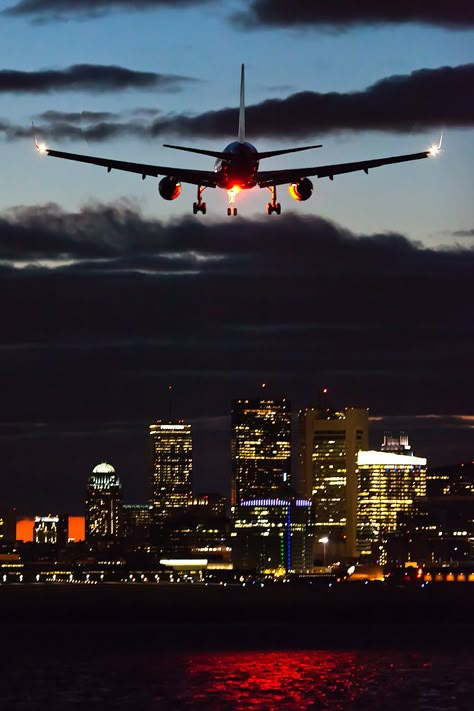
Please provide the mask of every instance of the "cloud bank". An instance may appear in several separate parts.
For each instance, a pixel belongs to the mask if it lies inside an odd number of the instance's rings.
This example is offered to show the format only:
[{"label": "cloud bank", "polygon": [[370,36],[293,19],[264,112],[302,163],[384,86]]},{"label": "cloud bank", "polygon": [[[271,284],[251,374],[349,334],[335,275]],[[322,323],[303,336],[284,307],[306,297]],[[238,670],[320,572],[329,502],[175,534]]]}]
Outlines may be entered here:
[{"label": "cloud bank", "polygon": [[[444,127],[462,128],[474,126],[474,103],[472,89],[474,82],[474,63],[459,66],[417,70],[407,75],[396,75],[385,78],[360,91],[344,93],[299,92],[282,99],[272,99],[247,107],[247,118],[248,135],[254,138],[290,138],[296,140],[346,131],[362,131],[413,132]],[[225,108],[195,115],[183,114],[161,114],[158,110],[141,108],[135,112],[113,113],[105,111],[76,113],[49,111],[41,115],[38,127],[47,139],[85,139],[98,142],[125,136],[153,139],[173,135],[200,138],[228,139],[236,133],[238,108]],[[0,120],[0,132],[8,141],[30,135],[30,127],[14,125],[6,120]],[[150,81],[159,83],[161,75],[151,75]],[[174,78],[176,85],[188,78]]]},{"label": "cloud bank", "polygon": [[64,69],[49,69],[34,71],[0,70],[0,93],[14,92],[19,93],[42,93],[72,91],[85,91],[95,93],[107,91],[120,91],[130,89],[143,89],[150,88],[168,91],[177,91],[192,80],[188,77],[139,71],[112,65],[77,64]]},{"label": "cloud bank", "polygon": [[408,0],[399,0],[395,2],[380,2],[376,0],[364,0],[364,2],[355,2],[351,0],[337,0],[337,2],[316,2],[290,3],[286,0],[252,0],[248,7],[237,15],[238,20],[246,29],[258,27],[270,27],[335,28],[342,30],[355,26],[374,25],[390,25],[404,23],[413,23],[443,27],[451,29],[467,29],[474,26],[474,11],[471,0],[456,0],[451,3],[428,2]]}]

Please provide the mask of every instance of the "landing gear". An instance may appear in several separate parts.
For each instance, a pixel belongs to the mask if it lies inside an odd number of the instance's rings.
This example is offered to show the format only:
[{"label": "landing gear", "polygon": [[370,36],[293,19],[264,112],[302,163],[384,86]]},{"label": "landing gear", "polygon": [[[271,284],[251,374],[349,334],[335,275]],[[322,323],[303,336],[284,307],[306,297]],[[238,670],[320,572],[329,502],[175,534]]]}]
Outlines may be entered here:
[{"label": "landing gear", "polygon": [[200,212],[205,215],[207,211],[207,207],[206,203],[202,201],[202,194],[205,189],[205,187],[198,185],[197,190],[197,202],[193,202],[193,214]]},{"label": "landing gear", "polygon": [[228,196],[229,205],[227,209],[227,215],[229,216],[234,215],[232,216],[237,216],[237,208],[234,206],[235,202],[236,195],[240,192],[241,188],[239,186],[235,186],[227,190]]},{"label": "landing gear", "polygon": [[270,215],[274,212],[278,215],[282,214],[281,213],[281,204],[276,201],[277,194],[276,191],[276,186],[271,186],[267,188],[270,190],[272,196],[271,201],[267,203],[267,214]]}]

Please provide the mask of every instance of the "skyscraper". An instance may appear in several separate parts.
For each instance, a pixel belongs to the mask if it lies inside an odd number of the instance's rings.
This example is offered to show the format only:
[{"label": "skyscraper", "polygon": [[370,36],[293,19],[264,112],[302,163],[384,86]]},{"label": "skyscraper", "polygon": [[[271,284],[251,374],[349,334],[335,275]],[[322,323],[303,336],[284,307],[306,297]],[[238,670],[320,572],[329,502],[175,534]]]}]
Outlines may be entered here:
[{"label": "skyscraper", "polygon": [[298,462],[296,488],[299,495],[313,500],[314,521],[318,536],[329,536],[332,541],[344,541],[345,554],[352,557],[356,555],[357,478],[357,452],[368,448],[368,413],[366,409],[354,408],[347,408],[341,411],[324,408],[311,408],[299,411],[298,422]]},{"label": "skyscraper", "polygon": [[231,503],[238,506],[243,499],[276,497],[287,495],[289,491],[291,470],[291,408],[288,400],[248,399],[233,401],[231,415],[232,437],[232,482]]},{"label": "skyscraper", "polygon": [[186,508],[192,500],[192,440],[191,425],[179,421],[174,423],[158,421],[150,427],[150,435],[152,446],[152,468],[150,502],[152,509],[152,519],[155,524],[165,522]]},{"label": "skyscraper", "polygon": [[91,541],[109,541],[118,538],[121,532],[121,519],[122,497],[121,484],[113,466],[104,461],[95,467],[88,481],[86,499],[86,540]]},{"label": "skyscraper", "polygon": [[359,475],[357,541],[360,554],[372,554],[374,544],[380,540],[382,533],[389,533],[395,531],[397,526],[397,515],[412,513],[415,498],[426,496],[426,458],[414,457],[407,437],[403,432],[398,440],[389,435],[385,435],[382,451],[363,451],[358,453],[358,465]]}]

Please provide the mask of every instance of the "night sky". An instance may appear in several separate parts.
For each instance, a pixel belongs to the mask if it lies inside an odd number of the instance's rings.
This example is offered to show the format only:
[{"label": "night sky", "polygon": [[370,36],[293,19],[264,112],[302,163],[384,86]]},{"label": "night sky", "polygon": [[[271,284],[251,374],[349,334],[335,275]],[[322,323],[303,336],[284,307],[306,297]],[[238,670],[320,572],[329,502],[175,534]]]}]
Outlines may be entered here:
[{"label": "night sky", "polygon": [[[98,461],[110,460],[121,477],[127,502],[144,501],[149,460],[148,425],[170,413],[168,385],[173,383],[172,416],[193,422],[196,490],[228,491],[230,472],[230,399],[257,396],[264,381],[268,397],[289,397],[295,409],[317,404],[320,387],[328,386],[331,405],[369,407],[372,422],[371,446],[378,447],[384,430],[407,431],[416,453],[435,465],[473,459],[474,395],[473,361],[474,243],[474,65],[472,59],[474,12],[471,2],[431,3],[289,3],[284,0],[201,1],[195,0],[10,0],[0,2],[0,284],[0,504],[15,504],[21,513],[81,512],[86,479]],[[375,158],[426,150],[444,130],[443,151],[437,158],[317,181],[311,201],[296,204],[281,187],[282,216],[264,214],[269,192],[257,189],[238,196],[239,217],[227,219],[225,191],[205,191],[208,215],[192,216],[195,187],[185,185],[179,199],[168,204],[158,196],[156,180],[43,157],[34,150],[31,125],[50,148],[141,162],[212,169],[213,159],[163,149],[166,142],[220,150],[236,137],[240,63],[246,62],[247,136],[261,151],[322,142],[323,149],[266,160],[262,168],[304,166]]]}]

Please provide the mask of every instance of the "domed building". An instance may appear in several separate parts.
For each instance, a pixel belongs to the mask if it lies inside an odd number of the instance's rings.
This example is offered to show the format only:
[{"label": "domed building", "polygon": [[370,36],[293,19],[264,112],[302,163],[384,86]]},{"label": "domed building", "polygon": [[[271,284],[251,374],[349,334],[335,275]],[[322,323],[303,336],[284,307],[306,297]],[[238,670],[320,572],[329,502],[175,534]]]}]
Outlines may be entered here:
[{"label": "domed building", "polygon": [[86,493],[86,541],[112,541],[117,539],[121,533],[122,501],[122,495],[121,482],[112,465],[106,462],[102,462],[95,467],[88,481]]}]

